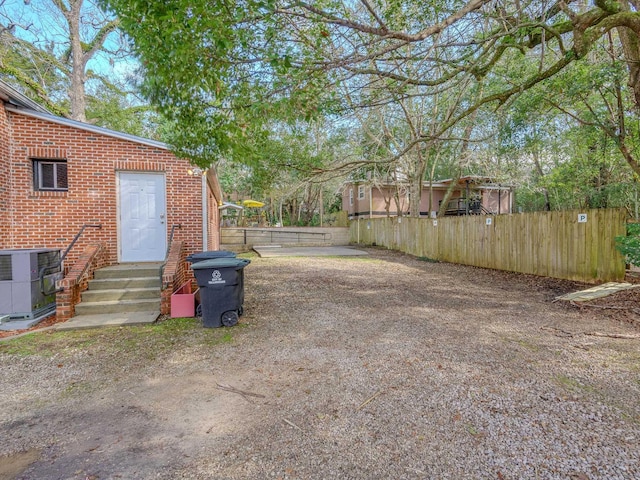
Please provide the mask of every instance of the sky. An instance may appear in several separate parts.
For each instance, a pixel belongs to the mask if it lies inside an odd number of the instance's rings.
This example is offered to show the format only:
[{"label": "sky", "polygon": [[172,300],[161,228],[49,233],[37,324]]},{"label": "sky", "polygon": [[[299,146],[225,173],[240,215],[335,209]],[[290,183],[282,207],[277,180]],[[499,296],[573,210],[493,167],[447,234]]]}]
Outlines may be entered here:
[{"label": "sky", "polygon": [[[45,51],[52,51],[59,59],[69,49],[69,39],[67,23],[62,13],[54,4],[52,0],[0,0],[0,25],[9,29],[17,37],[27,41]],[[134,74],[138,63],[129,55],[114,55],[99,51],[87,64],[87,69],[107,77],[113,82],[117,84],[124,82],[128,75]],[[92,0],[84,0],[81,17],[81,37],[83,42],[88,43],[93,39],[99,27],[114,17],[102,12]],[[105,43],[105,48],[114,52],[119,50],[124,41],[121,37],[119,32],[112,32]]]}]

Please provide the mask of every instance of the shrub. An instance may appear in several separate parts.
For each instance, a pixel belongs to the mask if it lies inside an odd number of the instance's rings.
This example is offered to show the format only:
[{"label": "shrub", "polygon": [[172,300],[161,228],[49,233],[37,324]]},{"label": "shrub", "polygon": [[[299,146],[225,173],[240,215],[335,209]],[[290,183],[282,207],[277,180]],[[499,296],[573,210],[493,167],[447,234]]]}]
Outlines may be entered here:
[{"label": "shrub", "polygon": [[620,236],[616,237],[616,247],[625,256],[627,263],[634,264],[632,265],[640,266],[640,223],[629,223],[627,226],[627,236]]}]

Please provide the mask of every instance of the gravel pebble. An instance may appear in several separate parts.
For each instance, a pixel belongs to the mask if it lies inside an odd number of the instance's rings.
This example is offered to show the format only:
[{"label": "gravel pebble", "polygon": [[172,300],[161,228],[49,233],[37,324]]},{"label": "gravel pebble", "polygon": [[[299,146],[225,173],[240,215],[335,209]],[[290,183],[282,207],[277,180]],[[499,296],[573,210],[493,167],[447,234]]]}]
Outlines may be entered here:
[{"label": "gravel pebble", "polygon": [[[369,248],[370,257],[253,259],[245,271],[245,314],[239,326],[228,330],[234,341],[212,342],[223,333],[199,328],[177,333],[170,348],[155,347],[152,361],[144,344],[131,348],[95,337],[91,346],[73,345],[51,356],[9,354],[0,349],[3,376],[0,391],[0,455],[9,460],[19,452],[37,449],[41,458],[25,467],[14,478],[305,479],[640,479],[640,355],[637,341],[580,335],[582,331],[637,332],[632,325],[551,302],[555,296],[576,289],[576,284],[442,263],[430,263],[390,251]],[[218,382],[265,397],[245,397],[217,389]],[[570,337],[555,334],[560,331],[576,332]]]}]

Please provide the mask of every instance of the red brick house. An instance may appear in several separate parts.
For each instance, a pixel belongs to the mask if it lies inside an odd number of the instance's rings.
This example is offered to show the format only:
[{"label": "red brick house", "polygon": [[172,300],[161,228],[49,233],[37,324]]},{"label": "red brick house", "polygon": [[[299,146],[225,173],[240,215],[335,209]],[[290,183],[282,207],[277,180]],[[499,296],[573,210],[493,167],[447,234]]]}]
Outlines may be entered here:
[{"label": "red brick house", "polygon": [[67,248],[85,225],[101,225],[86,228],[64,260],[65,279],[61,282],[65,290],[57,295],[57,316],[72,317],[81,292],[96,267],[132,262],[165,262],[162,286],[162,312],[167,313],[169,296],[189,275],[184,259],[190,252],[219,249],[219,206],[222,202],[222,194],[214,170],[195,174],[188,160],[177,158],[165,144],[53,115],[0,80],[0,249]]}]

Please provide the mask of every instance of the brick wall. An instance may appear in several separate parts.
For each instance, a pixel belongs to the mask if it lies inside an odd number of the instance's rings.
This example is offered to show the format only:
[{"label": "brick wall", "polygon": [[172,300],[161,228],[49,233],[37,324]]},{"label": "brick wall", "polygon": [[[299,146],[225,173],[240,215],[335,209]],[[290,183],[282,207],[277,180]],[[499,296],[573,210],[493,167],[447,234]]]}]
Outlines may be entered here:
[{"label": "brick wall", "polygon": [[106,250],[103,245],[99,244],[94,245],[89,245],[79,256],[59,285],[63,290],[56,295],[56,318],[59,320],[67,320],[74,316],[75,312],[75,307],[80,301],[82,292],[87,288],[89,280],[93,277],[93,271],[106,265]]},{"label": "brick wall", "polygon": [[[46,121],[12,112],[8,112],[13,135],[11,186],[8,202],[10,212],[0,223],[8,225],[8,232],[3,236],[0,230],[0,248],[66,248],[84,223],[101,223],[102,229],[88,229],[67,258],[67,266],[73,263],[89,244],[101,243],[105,244],[107,264],[118,262],[116,171],[161,172],[165,174],[167,195],[167,237],[173,224],[181,224],[183,228],[175,230],[174,241],[182,241],[187,253],[206,249],[202,244],[202,182],[198,175],[188,175],[189,162],[178,158],[166,150]],[[68,192],[40,192],[33,189],[32,158],[66,159],[68,167]],[[209,244],[219,242],[218,223],[209,226]],[[0,132],[4,125],[0,116]]]},{"label": "brick wall", "polygon": [[182,242],[173,242],[170,248],[169,254],[165,266],[162,277],[161,298],[161,308],[160,313],[165,315],[170,313],[171,309],[171,295],[182,285],[188,280],[193,278],[192,272],[187,266],[186,257],[186,253]]},{"label": "brick wall", "polygon": [[[7,113],[0,102],[0,218],[8,218],[9,214],[9,203],[10,181],[9,170],[10,172],[10,132]],[[7,222],[0,221],[0,245],[5,244],[8,240],[9,227]]]}]

